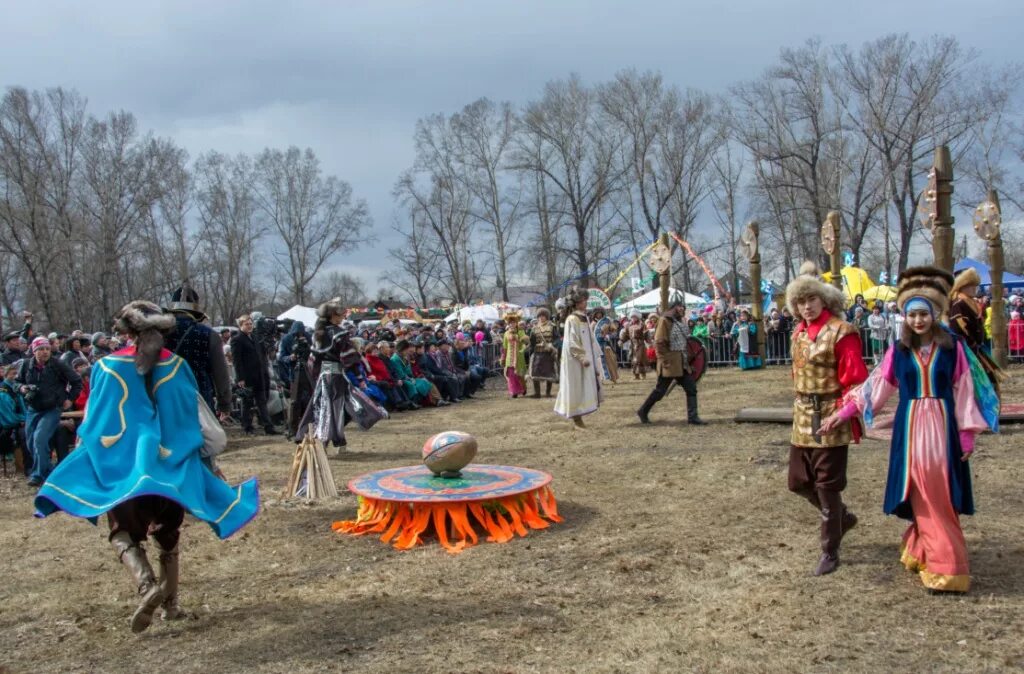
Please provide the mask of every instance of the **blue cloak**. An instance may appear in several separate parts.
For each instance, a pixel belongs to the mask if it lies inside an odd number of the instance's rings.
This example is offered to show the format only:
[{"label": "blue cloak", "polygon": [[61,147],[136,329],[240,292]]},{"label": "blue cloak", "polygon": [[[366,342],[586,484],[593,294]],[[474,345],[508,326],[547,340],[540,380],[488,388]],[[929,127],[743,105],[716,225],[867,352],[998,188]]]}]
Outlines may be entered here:
[{"label": "blue cloak", "polygon": [[197,518],[208,523],[220,538],[228,538],[256,515],[259,507],[257,479],[251,478],[234,488],[213,474],[201,459],[200,450],[204,444],[198,415],[199,393],[191,368],[179,357],[165,350],[153,371],[155,407],[147,395],[143,377],[136,373],[131,349],[97,360],[93,371],[86,417],[78,431],[79,444],[50,475],[35,497],[36,517],[44,517],[58,510],[92,521],[118,504],[139,496],[158,495],[176,502]]}]

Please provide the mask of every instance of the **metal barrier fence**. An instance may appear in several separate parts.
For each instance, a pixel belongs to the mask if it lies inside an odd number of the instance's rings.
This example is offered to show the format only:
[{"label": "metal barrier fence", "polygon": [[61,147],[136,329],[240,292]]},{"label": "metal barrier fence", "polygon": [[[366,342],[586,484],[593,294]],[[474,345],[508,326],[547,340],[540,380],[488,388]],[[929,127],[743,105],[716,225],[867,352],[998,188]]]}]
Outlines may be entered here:
[{"label": "metal barrier fence", "polygon": [[[702,339],[708,356],[708,365],[715,368],[738,366],[739,354],[735,341],[730,334]],[[790,346],[792,333],[788,331],[768,331],[765,340],[765,353],[761,355],[765,365],[785,365],[791,362]],[[880,362],[885,352],[894,342],[890,335],[881,340],[872,340],[870,329],[861,329],[860,333],[862,345],[862,357],[868,365]],[[632,356],[628,343],[615,346],[619,368],[631,368]],[[1010,363],[1024,364],[1024,335],[1020,340],[1021,348],[1010,350],[1008,354]]]},{"label": "metal barrier fence", "polygon": [[[708,356],[708,366],[716,368],[737,366],[739,353],[735,341],[730,334],[702,339]],[[785,365],[791,362],[790,346],[792,332],[768,330],[765,337],[765,353],[761,355],[765,365]],[[862,345],[862,356],[868,365],[880,362],[885,352],[894,341],[888,336],[882,340],[872,340],[870,329],[861,329],[860,333]],[[492,372],[501,372],[500,360],[502,347],[498,344],[485,343],[481,346],[470,348],[480,359],[482,364]],[[619,368],[629,372],[632,366],[632,354],[628,342],[620,343],[616,341],[613,347]],[[1024,346],[1009,352],[1010,363],[1024,364]],[[655,366],[652,360],[650,367]]]}]

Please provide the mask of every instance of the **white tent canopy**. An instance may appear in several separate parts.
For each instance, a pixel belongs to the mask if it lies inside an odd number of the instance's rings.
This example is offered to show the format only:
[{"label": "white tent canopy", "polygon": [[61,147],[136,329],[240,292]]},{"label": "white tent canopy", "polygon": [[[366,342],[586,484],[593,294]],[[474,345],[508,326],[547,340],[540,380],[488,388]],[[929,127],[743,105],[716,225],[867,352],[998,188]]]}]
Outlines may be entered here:
[{"label": "white tent canopy", "polygon": [[[643,313],[657,312],[660,307],[660,289],[656,288],[627,302],[616,306],[615,309],[618,314],[627,314],[634,309]],[[701,306],[707,303],[701,297],[669,287],[669,301],[682,300],[687,307],[694,307]]]},{"label": "white tent canopy", "polygon": [[[512,304],[501,304],[499,310],[499,305],[493,304],[486,304],[475,306],[467,306],[453,312],[444,319],[446,323],[454,321],[461,323],[468,321],[474,323],[478,320],[482,320],[487,324],[491,324],[499,320],[503,314],[511,310],[520,311],[522,307]],[[524,312],[529,316],[530,312]]]},{"label": "white tent canopy", "polygon": [[301,321],[308,328],[312,328],[316,322],[317,316],[316,309],[312,307],[308,307],[301,305],[295,305],[277,317],[278,320],[288,320],[286,319]]}]

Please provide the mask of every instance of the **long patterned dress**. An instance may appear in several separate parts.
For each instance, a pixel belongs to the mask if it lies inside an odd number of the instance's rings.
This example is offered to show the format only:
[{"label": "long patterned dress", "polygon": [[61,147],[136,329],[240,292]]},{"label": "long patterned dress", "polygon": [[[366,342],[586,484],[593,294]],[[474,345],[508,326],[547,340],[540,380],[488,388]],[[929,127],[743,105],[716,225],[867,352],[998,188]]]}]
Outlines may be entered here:
[{"label": "long patterned dress", "polygon": [[502,367],[507,380],[509,394],[515,397],[526,394],[525,384],[522,377],[526,372],[525,350],[527,345],[527,337],[524,331],[516,325],[507,329],[502,338],[503,342]]},{"label": "long patterned dress", "polygon": [[901,561],[908,570],[918,572],[924,585],[932,590],[966,592],[970,584],[967,550],[958,515],[973,515],[974,507],[969,467],[963,459],[962,442],[973,444],[973,435],[987,428],[998,429],[998,399],[981,365],[961,340],[955,338],[953,348],[943,348],[933,345],[910,351],[898,344],[887,351],[881,364],[873,370],[866,382],[852,393],[852,399],[870,426],[876,413],[897,390],[899,401],[894,421],[884,511],[912,521],[902,538]]}]

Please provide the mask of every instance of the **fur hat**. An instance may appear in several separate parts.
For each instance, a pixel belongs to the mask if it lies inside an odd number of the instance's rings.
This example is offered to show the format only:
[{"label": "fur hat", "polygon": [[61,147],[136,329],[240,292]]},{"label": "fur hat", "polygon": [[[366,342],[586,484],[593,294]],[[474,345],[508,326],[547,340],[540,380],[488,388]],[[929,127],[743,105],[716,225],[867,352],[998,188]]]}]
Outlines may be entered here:
[{"label": "fur hat", "polygon": [[163,313],[161,309],[155,304],[147,301],[137,300],[124,305],[114,316],[114,330],[119,333],[128,333],[138,335],[146,330],[153,329],[165,334],[176,327],[176,321],[173,315]]},{"label": "fur hat", "polygon": [[522,315],[517,311],[508,311],[503,317],[503,319],[506,323],[511,322],[518,322],[522,320]]},{"label": "fur hat", "polygon": [[902,312],[906,303],[910,298],[917,296],[923,297],[931,303],[937,316],[943,315],[947,311],[949,304],[949,297],[955,280],[951,273],[933,266],[918,266],[907,268],[898,275],[897,306]]},{"label": "fur hat", "polygon": [[969,267],[965,269],[956,275],[949,295],[953,297],[964,288],[970,286],[981,286],[981,280],[977,270]]},{"label": "fur hat", "polygon": [[535,313],[536,317],[545,316],[550,318],[550,311],[545,307],[539,307]]},{"label": "fur hat", "polygon": [[574,309],[577,303],[585,299],[589,299],[589,293],[585,288],[575,287],[570,289],[565,298],[567,308]]},{"label": "fur hat", "polygon": [[846,298],[843,291],[821,280],[819,268],[813,261],[806,261],[801,265],[799,275],[789,283],[786,289],[786,305],[795,316],[800,316],[797,307],[797,301],[813,296],[820,297],[826,309],[836,317],[843,317],[845,312]]},{"label": "fur hat", "polygon": [[121,334],[127,333],[134,336],[136,352],[135,357],[135,369],[141,375],[146,375],[152,371],[159,357],[164,344],[164,334],[176,328],[176,320],[173,314],[165,314],[155,303],[137,300],[124,305],[114,316],[114,331]]},{"label": "fur hat", "polygon": [[198,321],[206,320],[206,315],[201,309],[199,303],[200,299],[198,293],[193,289],[187,280],[182,285],[175,289],[171,294],[171,301],[169,305],[163,308],[168,311],[174,313],[184,313],[189,315]]},{"label": "fur hat", "polygon": [[317,317],[327,320],[332,316],[344,314],[344,309],[339,302],[331,301],[327,301],[318,306],[317,311]]}]

